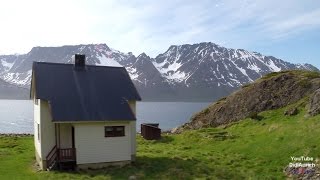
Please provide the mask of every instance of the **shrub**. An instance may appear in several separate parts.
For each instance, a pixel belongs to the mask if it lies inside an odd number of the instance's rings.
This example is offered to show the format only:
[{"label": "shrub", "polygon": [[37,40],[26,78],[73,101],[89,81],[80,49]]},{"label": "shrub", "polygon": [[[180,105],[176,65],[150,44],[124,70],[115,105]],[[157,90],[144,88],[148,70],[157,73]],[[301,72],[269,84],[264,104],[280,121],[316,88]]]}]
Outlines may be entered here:
[{"label": "shrub", "polygon": [[241,89],[242,88],[243,89],[249,87],[250,87],[251,84],[250,83],[242,85]]},{"label": "shrub", "polygon": [[263,119],[263,117],[257,114],[259,113],[256,112],[253,112],[249,113],[250,114],[246,117],[249,118],[250,118],[254,120],[258,120],[259,121]]},{"label": "shrub", "polygon": [[299,81],[298,84],[304,88],[310,88],[312,85],[310,81],[306,79],[303,79]]},{"label": "shrub", "polygon": [[315,71],[309,71],[311,72],[308,71],[304,73],[304,76],[310,79],[319,78],[320,78],[320,73]]},{"label": "shrub", "polygon": [[227,97],[223,97],[218,100],[216,101],[218,102],[225,101]]}]

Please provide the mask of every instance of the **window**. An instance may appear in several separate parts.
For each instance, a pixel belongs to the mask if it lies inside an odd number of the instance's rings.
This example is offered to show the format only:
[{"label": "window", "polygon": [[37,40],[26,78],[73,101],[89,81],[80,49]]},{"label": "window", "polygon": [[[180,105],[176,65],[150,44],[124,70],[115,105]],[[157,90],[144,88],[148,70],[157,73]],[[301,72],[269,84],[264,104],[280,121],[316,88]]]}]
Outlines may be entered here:
[{"label": "window", "polygon": [[125,136],[125,130],[124,126],[105,126],[105,137],[118,137]]}]

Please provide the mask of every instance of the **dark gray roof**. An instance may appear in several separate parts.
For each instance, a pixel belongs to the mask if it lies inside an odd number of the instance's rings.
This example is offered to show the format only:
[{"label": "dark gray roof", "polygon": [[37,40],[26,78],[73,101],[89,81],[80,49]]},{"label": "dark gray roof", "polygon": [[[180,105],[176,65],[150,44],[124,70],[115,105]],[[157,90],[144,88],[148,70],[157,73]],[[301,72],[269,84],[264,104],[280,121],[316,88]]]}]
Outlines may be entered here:
[{"label": "dark gray roof", "polygon": [[32,82],[35,90],[34,94],[36,98],[48,101],[53,121],[59,122],[62,121],[95,121],[118,120],[135,120],[136,118],[127,101],[134,100],[142,100],[124,67],[90,66],[86,65],[84,70],[76,70],[73,64],[64,64],[40,62],[34,62],[33,67],[32,78],[35,78]]}]

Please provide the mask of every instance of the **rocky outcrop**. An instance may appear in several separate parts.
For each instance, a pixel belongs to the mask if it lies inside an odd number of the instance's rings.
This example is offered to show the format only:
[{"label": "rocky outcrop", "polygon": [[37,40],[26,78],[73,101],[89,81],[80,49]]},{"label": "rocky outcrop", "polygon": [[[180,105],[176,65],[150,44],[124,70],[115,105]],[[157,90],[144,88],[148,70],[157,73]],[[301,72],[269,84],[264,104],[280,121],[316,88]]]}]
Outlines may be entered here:
[{"label": "rocky outcrop", "polygon": [[310,102],[309,107],[310,105],[309,114],[312,116],[314,116],[320,113],[320,89],[316,90],[313,94],[310,99]]},{"label": "rocky outcrop", "polygon": [[[250,114],[257,113],[267,110],[275,109],[283,107],[295,102],[308,95],[310,95],[316,90],[320,88],[320,75],[318,72],[302,71],[284,71],[286,72],[272,73],[267,75],[248,85],[243,86],[241,89],[227,97],[223,98],[209,106],[209,107],[194,115],[189,122],[176,129],[176,132],[180,132],[186,129],[198,129],[204,127],[213,127],[226,124],[240,120],[250,116]],[[320,97],[317,93],[315,99]]]}]

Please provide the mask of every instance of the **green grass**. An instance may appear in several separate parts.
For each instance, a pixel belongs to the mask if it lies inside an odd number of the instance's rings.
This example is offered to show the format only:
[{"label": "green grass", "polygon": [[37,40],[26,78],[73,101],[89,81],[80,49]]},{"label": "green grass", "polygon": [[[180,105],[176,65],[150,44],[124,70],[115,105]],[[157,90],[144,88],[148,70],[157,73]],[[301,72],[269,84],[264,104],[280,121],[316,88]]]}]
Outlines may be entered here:
[{"label": "green grass", "polygon": [[0,179],[31,179],[36,175],[32,172],[33,158],[34,153],[33,146],[33,139],[29,137],[17,138],[19,137],[0,137]]},{"label": "green grass", "polygon": [[316,71],[297,70],[289,70],[291,71],[287,71],[273,72],[269,73],[260,78],[260,80],[264,80],[268,79],[284,74],[298,75],[298,76],[306,78],[310,80],[311,79],[320,78],[320,73]]},{"label": "green grass", "polygon": [[315,158],[320,158],[320,116],[310,117],[305,117],[305,101],[303,100],[291,106],[298,107],[300,113],[295,116],[284,116],[283,114],[286,108],[271,111],[267,111],[259,114],[263,118],[259,121],[251,119],[246,119],[227,127],[209,128],[198,130],[187,131],[181,134],[175,135],[163,135],[162,139],[158,141],[147,141],[138,136],[137,141],[138,145],[136,162],[131,165],[123,167],[112,167],[102,170],[88,171],[84,171],[72,173],[66,172],[37,172],[33,170],[32,165],[34,161],[33,138],[0,138],[0,179],[86,179],[90,178],[95,179],[128,179],[129,176],[133,175],[140,179],[245,179],[285,179],[283,170],[291,161],[291,156],[307,156]]}]

